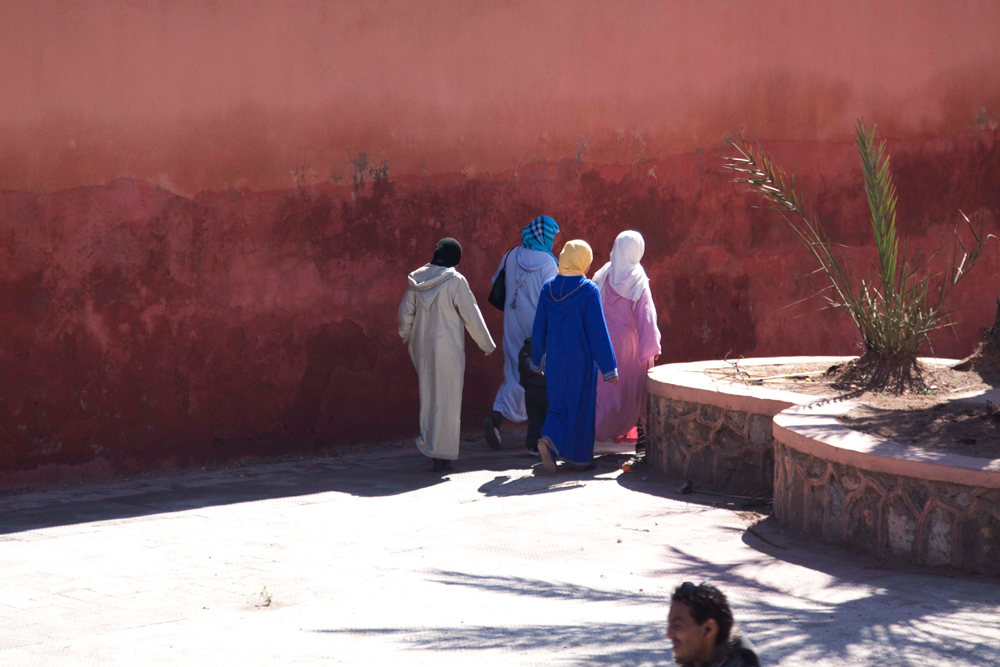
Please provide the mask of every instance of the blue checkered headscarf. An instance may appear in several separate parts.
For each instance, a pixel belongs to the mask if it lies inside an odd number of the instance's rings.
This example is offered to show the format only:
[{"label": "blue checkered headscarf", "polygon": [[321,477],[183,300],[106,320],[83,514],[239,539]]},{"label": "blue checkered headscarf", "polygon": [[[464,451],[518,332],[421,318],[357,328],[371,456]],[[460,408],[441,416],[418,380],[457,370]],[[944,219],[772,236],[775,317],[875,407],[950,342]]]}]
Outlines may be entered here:
[{"label": "blue checkered headscarf", "polygon": [[555,236],[560,230],[559,226],[554,219],[548,216],[540,216],[533,219],[523,230],[521,235],[522,239],[522,246],[527,249],[547,252],[555,258],[553,251],[553,244]]}]

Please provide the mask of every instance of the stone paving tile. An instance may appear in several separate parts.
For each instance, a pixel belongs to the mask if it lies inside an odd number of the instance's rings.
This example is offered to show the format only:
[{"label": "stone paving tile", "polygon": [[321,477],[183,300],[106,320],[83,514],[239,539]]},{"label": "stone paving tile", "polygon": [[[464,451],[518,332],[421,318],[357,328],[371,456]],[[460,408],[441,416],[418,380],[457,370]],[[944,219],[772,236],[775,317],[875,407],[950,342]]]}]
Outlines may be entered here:
[{"label": "stone paving tile", "polygon": [[350,451],[340,455],[87,482],[0,496],[0,664],[93,665],[349,664],[354,665],[671,665],[669,647],[662,634],[670,589],[682,580],[712,580],[730,594],[739,621],[771,665],[984,665],[1000,663],[1000,582],[937,571],[898,568],[785,534],[768,519],[747,531],[761,516],[731,509],[725,497],[673,495],[680,482],[620,474],[612,460],[592,473],[549,478],[531,473],[532,460],[512,445],[495,454],[482,443],[465,443],[457,471],[443,477],[426,471],[427,461],[408,447]]}]

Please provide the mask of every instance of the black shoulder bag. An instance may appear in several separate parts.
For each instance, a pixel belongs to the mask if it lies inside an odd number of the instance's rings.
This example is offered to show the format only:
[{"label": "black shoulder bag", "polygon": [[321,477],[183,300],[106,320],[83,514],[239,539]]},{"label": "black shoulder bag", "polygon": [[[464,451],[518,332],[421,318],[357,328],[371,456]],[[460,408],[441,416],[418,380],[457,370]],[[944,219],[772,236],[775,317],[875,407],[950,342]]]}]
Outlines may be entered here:
[{"label": "black shoulder bag", "polygon": [[510,254],[516,247],[508,251],[504,258],[503,266],[499,272],[488,297],[488,302],[499,310],[504,311],[506,302],[506,263]]}]

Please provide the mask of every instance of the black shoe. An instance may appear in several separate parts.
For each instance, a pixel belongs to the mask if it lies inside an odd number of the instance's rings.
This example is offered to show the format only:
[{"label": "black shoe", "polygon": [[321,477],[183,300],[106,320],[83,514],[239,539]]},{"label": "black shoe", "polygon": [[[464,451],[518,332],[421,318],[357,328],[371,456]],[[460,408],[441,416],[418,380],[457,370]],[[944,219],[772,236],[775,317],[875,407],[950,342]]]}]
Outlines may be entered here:
[{"label": "black shoe", "polygon": [[487,444],[494,450],[499,450],[501,446],[499,427],[502,417],[501,413],[494,411],[490,417],[485,418],[483,424],[484,430],[484,434]]},{"label": "black shoe", "polygon": [[450,460],[445,459],[433,458],[432,472],[438,472],[449,471],[453,470],[452,463]]}]

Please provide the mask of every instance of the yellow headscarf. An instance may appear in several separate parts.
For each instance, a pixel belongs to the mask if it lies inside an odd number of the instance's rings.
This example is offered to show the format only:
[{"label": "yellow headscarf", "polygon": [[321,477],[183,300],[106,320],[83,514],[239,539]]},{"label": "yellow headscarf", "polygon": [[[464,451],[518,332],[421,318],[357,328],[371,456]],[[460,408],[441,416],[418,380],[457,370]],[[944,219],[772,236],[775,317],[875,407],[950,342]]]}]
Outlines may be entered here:
[{"label": "yellow headscarf", "polygon": [[592,262],[593,256],[592,250],[588,243],[582,240],[571,240],[565,244],[560,254],[558,273],[561,275],[576,275],[585,276]]}]

